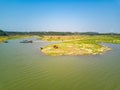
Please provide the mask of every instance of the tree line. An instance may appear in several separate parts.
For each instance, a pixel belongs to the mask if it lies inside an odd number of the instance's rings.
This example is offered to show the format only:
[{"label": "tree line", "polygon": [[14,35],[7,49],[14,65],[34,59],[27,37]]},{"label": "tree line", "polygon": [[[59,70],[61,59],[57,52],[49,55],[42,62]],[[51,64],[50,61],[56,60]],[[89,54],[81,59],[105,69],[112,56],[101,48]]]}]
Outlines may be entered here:
[{"label": "tree line", "polygon": [[4,36],[15,35],[120,35],[120,33],[105,33],[91,32],[55,32],[51,31],[47,32],[43,31],[45,32],[20,32],[6,31],[6,32],[2,30],[0,30],[0,36]]}]

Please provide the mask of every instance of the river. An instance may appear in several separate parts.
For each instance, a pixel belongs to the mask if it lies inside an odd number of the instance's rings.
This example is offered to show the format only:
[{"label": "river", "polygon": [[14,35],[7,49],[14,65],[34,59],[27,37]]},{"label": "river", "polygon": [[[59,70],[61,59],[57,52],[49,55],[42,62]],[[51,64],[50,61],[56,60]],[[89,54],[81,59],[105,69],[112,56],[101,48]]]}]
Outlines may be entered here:
[{"label": "river", "polygon": [[0,46],[0,90],[120,90],[120,45],[118,44],[103,44],[105,45],[111,48],[112,48],[112,50],[100,55],[79,56],[55,56],[57,57],[50,56],[46,56],[40,51],[40,47],[46,46],[47,45],[51,43],[52,42],[38,41],[35,39],[31,39],[35,41],[32,43],[18,43],[23,40],[22,39],[16,40],[18,39],[14,40],[9,40],[9,43],[1,43]]}]

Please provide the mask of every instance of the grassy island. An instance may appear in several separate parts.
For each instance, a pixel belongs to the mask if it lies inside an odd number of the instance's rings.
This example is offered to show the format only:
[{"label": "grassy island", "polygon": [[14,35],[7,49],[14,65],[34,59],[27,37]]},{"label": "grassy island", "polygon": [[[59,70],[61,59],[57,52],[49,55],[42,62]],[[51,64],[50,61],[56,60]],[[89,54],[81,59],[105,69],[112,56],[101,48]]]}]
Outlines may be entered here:
[{"label": "grassy island", "polygon": [[100,45],[101,42],[110,43],[120,44],[120,36],[104,35],[96,35],[92,36],[88,35],[80,35],[76,36],[72,35],[74,36],[45,36],[41,37],[42,40],[51,41],[61,41],[60,43],[49,45],[43,48],[41,51],[47,55],[53,56],[66,55],[94,55],[103,53],[111,49],[105,46]]},{"label": "grassy island", "polygon": [[89,55],[89,54],[93,55],[100,54],[108,50],[111,50],[109,48],[101,46],[102,45],[94,44],[90,44],[80,43],[82,44],[76,43],[61,43],[57,44],[49,45],[43,48],[42,51],[43,52],[47,55],[55,56],[64,55]]}]

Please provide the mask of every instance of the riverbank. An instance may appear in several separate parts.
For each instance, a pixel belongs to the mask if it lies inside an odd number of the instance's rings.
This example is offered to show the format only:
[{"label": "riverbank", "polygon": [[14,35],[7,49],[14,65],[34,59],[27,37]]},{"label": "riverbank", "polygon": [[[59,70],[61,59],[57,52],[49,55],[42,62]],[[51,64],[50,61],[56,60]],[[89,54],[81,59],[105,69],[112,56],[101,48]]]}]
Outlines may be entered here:
[{"label": "riverbank", "polygon": [[0,42],[3,42],[7,40],[15,39],[26,38],[30,38],[34,36],[28,35],[14,35],[12,36],[0,36]]}]

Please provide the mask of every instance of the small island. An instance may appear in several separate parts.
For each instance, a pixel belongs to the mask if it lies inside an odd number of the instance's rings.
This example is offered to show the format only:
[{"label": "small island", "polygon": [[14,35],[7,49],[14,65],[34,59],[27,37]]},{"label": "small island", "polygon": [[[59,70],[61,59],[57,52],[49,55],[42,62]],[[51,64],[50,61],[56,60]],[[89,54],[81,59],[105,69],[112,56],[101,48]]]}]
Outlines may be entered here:
[{"label": "small island", "polygon": [[93,35],[95,36],[87,35],[73,35],[69,36],[44,36],[43,35],[42,40],[51,41],[61,41],[58,43],[54,44],[43,47],[41,50],[45,55],[54,56],[69,55],[75,56],[78,55],[94,55],[101,54],[109,50],[111,50],[111,48],[101,45],[102,42],[107,43],[114,43],[119,44],[120,42],[120,38],[119,36],[103,35]]},{"label": "small island", "polygon": [[103,45],[91,44],[79,44],[75,43],[77,44],[67,43],[61,43],[59,44],[49,45],[43,48],[42,51],[44,53],[47,55],[53,56],[68,55],[93,55],[100,54],[108,50],[110,50],[110,48],[102,46]]}]

